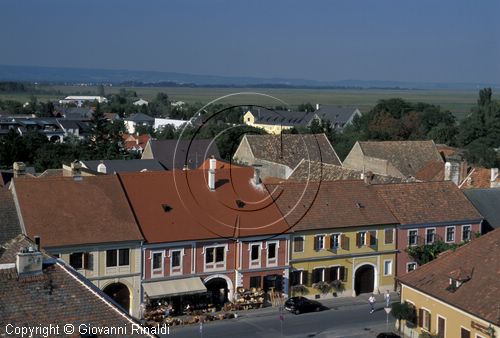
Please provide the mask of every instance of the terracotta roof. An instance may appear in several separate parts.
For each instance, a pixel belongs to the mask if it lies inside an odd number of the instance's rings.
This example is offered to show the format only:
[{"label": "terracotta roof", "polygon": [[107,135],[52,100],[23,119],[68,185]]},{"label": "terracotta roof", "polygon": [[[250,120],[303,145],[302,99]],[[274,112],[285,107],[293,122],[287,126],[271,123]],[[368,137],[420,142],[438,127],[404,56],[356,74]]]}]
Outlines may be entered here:
[{"label": "terracotta roof", "polygon": [[[5,327],[8,323],[22,327],[32,327],[34,322],[38,326],[60,325],[59,334],[50,333],[49,337],[67,337],[62,329],[65,324],[72,324],[77,327],[82,324],[86,324],[96,327],[127,327],[127,335],[105,335],[111,337],[151,337],[153,336],[131,334],[132,325],[139,325],[134,319],[113,304],[106,295],[96,287],[62,262],[52,259],[44,253],[43,275],[19,279],[15,269],[0,269],[0,293],[2,297],[2,306],[0,306],[0,336],[3,336]],[[11,263],[15,263],[15,258],[19,248],[33,245],[23,236],[19,236],[4,247],[0,258]],[[37,338],[42,335],[36,333]]]},{"label": "terracotta roof", "polygon": [[[292,181],[318,181],[355,180],[361,180],[363,176],[363,172],[343,167],[336,165],[324,163],[320,163],[315,161],[302,160],[292,173],[288,179]],[[370,183],[373,184],[398,183],[402,182],[415,181],[415,179],[394,177],[376,174],[372,174]],[[364,174],[369,176],[369,172]]]},{"label": "terracotta roof", "polygon": [[443,161],[430,160],[417,172],[415,176],[417,180],[426,181],[444,181],[444,172],[445,166]]},{"label": "terracotta roof", "polygon": [[[481,188],[489,188],[492,186],[491,177],[491,169],[480,167],[476,167],[471,170],[467,176],[460,185],[460,189]],[[500,175],[497,175],[493,183],[495,185],[500,186]]]},{"label": "terracotta roof", "polygon": [[80,181],[70,177],[28,179],[14,179],[15,192],[19,203],[23,221],[27,234],[31,238],[36,235],[41,236],[42,246],[58,246],[142,240],[140,232],[119,181],[115,175],[83,176]]},{"label": "terracotta roof", "polygon": [[463,155],[464,150],[460,148],[452,147],[445,144],[436,144],[436,148],[441,155],[446,159],[450,157],[461,156]]},{"label": "terracotta roof", "polygon": [[[158,160],[163,166],[169,169],[183,169],[186,159],[190,170],[197,168],[212,155],[219,160],[220,154],[216,142],[211,139],[175,140],[151,140],[149,141],[154,159]],[[143,154],[143,159],[147,158]]]},{"label": "terracotta roof", "polygon": [[[217,160],[216,165],[216,169],[224,169],[239,168],[243,168],[243,166],[233,163],[220,160]],[[208,159],[204,161],[197,169],[203,169],[207,170],[210,168],[210,164],[209,163],[210,159]]]},{"label": "terracotta roof", "polygon": [[48,177],[54,177],[63,176],[63,169],[47,169],[39,175],[38,174],[37,178]]},{"label": "terracotta roof", "polygon": [[122,137],[124,148],[128,150],[133,150],[139,148],[139,147],[143,149],[145,148],[147,143],[151,138],[152,137],[146,134],[139,135],[139,136],[131,134],[123,134]]},{"label": "terracotta roof", "polygon": [[437,150],[433,141],[379,141],[375,142],[358,142],[365,156],[387,160],[389,162],[405,176],[411,176],[416,177],[418,171],[424,167],[430,160],[439,161],[443,162],[441,156]]},{"label": "terracotta roof", "polygon": [[314,229],[322,229],[385,224],[396,224],[397,221],[381,199],[362,181],[335,181],[313,182],[289,182],[278,184],[266,184],[267,188],[271,193],[279,208],[294,231]]},{"label": "terracotta roof", "polygon": [[[448,251],[434,260],[399,278],[402,283],[418,290],[496,325],[500,325],[500,319],[498,311],[500,304],[499,296],[500,290],[500,261],[497,256],[500,251],[500,229],[497,229],[470,242],[454,251]],[[447,290],[450,277],[466,276],[470,273],[470,279],[466,281],[453,292]]]},{"label": "terracotta roof", "polygon": [[482,217],[457,186],[450,181],[443,181],[441,182],[429,182],[407,183],[383,185],[374,185],[373,188],[386,203],[401,224],[428,224],[444,222],[461,221],[479,221]]},{"label": "terracotta roof", "polygon": [[164,171],[166,170],[159,161],[152,159],[131,159],[127,160],[102,160],[104,161],[96,160],[82,161],[83,165],[87,168],[92,172],[97,174],[98,166],[102,163],[106,166],[106,170],[107,174],[112,174],[122,172],[129,172],[152,171]]},{"label": "terracotta roof", "polygon": [[169,172],[147,172],[134,174],[130,173],[119,174],[147,242],[154,243],[215,238],[222,237],[229,238],[262,235],[278,234],[287,231],[288,227],[277,207],[273,204],[271,199],[264,187],[255,187],[252,182],[253,168],[232,168],[215,170],[216,187],[215,191],[210,191],[207,184],[207,170],[176,170]]},{"label": "terracotta roof", "polygon": [[21,230],[19,221],[13,198],[11,191],[6,188],[0,188],[0,244],[1,244],[14,238],[21,233]]},{"label": "terracotta roof", "polygon": [[283,164],[293,169],[304,159],[331,164],[342,165],[336,153],[325,134],[283,134],[281,135],[245,135],[252,152],[255,158],[277,163]]}]

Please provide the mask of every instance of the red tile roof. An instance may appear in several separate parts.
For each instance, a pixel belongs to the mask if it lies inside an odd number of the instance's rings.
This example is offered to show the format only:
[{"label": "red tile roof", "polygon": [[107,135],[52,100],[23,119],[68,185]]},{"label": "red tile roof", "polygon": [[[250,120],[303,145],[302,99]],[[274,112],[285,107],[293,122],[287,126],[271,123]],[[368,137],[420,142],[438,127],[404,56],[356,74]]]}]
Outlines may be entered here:
[{"label": "red tile roof", "polygon": [[443,181],[444,177],[445,167],[443,161],[437,161],[431,160],[421,168],[416,174],[415,179],[423,181]]},{"label": "red tile roof", "polygon": [[131,134],[123,134],[122,137],[125,149],[129,150],[133,150],[138,148],[139,147],[143,149],[145,148],[147,143],[151,138],[149,135],[145,134],[139,135],[139,136]]},{"label": "red tile roof", "polygon": [[222,237],[229,238],[250,236],[279,234],[287,231],[288,227],[277,207],[272,201],[264,187],[255,187],[251,182],[253,175],[253,168],[216,169],[216,191],[210,191],[207,184],[207,170],[176,170],[169,172],[124,173],[119,175],[146,239],[150,243],[155,243],[190,240],[208,239]]},{"label": "red tile roof", "polygon": [[41,236],[42,246],[58,246],[142,240],[141,234],[122,188],[118,179],[115,175],[83,176],[79,182],[72,177],[59,177],[31,179],[14,179],[14,188],[21,211],[22,221],[30,238],[36,235]]},{"label": "red tile roof", "polygon": [[386,203],[401,224],[428,224],[444,222],[461,221],[479,221],[482,217],[472,204],[458,188],[455,184],[450,181],[443,181],[441,182],[426,182],[406,183],[382,185],[372,185],[373,188]]},{"label": "red tile roof", "polygon": [[362,181],[325,181],[323,182],[283,182],[279,184],[266,184],[281,211],[285,216],[287,221],[294,231],[303,230],[336,228],[352,226],[359,226],[389,224],[396,224],[397,221],[381,199]]},{"label": "red tile roof", "polygon": [[[59,333],[52,332],[47,335],[53,337],[70,337],[63,332],[63,325],[72,324],[77,328],[81,323],[95,327],[127,327],[126,335],[114,334],[105,337],[155,337],[147,334],[132,334],[132,326],[141,325],[120,309],[111,303],[108,297],[103,292],[64,263],[60,261],[51,260],[44,252],[44,260],[42,274],[37,276],[19,278],[16,269],[0,269],[0,292],[1,296],[0,317],[0,336],[4,336],[5,332],[4,328],[8,323],[21,327],[28,327],[32,326],[45,327],[59,325]],[[20,248],[34,245],[23,236],[19,236],[0,248],[0,262],[9,263],[15,263],[17,254]],[[42,334],[35,334],[37,338]],[[80,335],[70,335],[75,337]]]},{"label": "red tile roof", "polygon": [[[477,188],[491,188],[491,169],[479,167],[475,167],[471,171],[460,185],[460,188],[464,189]],[[494,184],[500,185],[500,174],[495,179]]]},{"label": "red tile roof", "polygon": [[[454,251],[448,251],[442,254],[436,259],[399,278],[402,283],[483,319],[493,324],[500,325],[499,309],[500,303],[499,297],[500,293],[500,260],[498,256],[500,249],[500,228],[470,242]],[[447,290],[451,277],[456,278],[471,277],[453,292]]]}]

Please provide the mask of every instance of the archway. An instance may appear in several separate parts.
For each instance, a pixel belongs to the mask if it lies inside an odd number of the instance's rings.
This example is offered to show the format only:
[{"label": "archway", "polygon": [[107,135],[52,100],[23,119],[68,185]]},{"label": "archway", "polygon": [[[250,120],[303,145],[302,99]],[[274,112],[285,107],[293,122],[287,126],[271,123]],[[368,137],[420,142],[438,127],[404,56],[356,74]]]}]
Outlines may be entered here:
[{"label": "archway", "polygon": [[130,311],[130,292],[127,286],[121,283],[113,283],[106,286],[102,291],[111,297],[111,298],[128,312]]},{"label": "archway", "polygon": [[61,138],[57,135],[54,135],[50,137],[49,140],[50,142],[57,143],[61,142]]},{"label": "archway", "polygon": [[375,279],[375,270],[373,266],[368,264],[366,264],[357,268],[355,274],[354,280],[355,294],[358,295],[362,293],[372,293],[375,287],[374,283]]},{"label": "archway", "polygon": [[212,303],[218,307],[222,307],[228,300],[228,292],[229,292],[227,283],[225,279],[221,278],[213,278],[206,282],[205,285],[210,298],[211,298]]}]

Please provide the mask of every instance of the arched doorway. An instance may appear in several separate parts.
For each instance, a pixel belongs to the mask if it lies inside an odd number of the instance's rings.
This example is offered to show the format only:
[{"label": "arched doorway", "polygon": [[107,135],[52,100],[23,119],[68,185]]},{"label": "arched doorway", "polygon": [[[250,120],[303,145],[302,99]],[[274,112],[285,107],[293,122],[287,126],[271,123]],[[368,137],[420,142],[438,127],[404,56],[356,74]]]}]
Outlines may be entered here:
[{"label": "arched doorway", "polygon": [[103,290],[103,292],[107,294],[109,296],[117,303],[121,306],[128,312],[129,312],[130,308],[130,294],[129,290],[127,286],[121,283],[113,283],[106,286]]},{"label": "arched doorway", "polygon": [[372,293],[374,290],[374,283],[375,275],[374,266],[366,264],[361,266],[356,270],[354,283],[355,287],[355,294],[358,295],[362,293]]},{"label": "arched doorway", "polygon": [[228,300],[228,294],[229,290],[228,287],[227,282],[224,278],[216,277],[218,278],[213,278],[205,282],[205,287],[206,285],[208,295],[212,302],[214,304],[218,307],[223,306]]}]

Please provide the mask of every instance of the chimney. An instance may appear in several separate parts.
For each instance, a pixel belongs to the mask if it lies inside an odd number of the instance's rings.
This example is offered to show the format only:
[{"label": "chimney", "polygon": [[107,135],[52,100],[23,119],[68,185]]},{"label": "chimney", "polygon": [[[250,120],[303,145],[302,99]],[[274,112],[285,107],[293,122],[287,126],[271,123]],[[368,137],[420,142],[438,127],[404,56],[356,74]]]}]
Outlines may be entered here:
[{"label": "chimney", "polygon": [[499,171],[499,169],[497,168],[493,168],[489,169],[491,170],[490,182],[495,182],[498,177]]},{"label": "chimney", "polygon": [[82,165],[80,161],[76,160],[71,163],[71,176],[80,176],[81,174],[81,169]]},{"label": "chimney", "polygon": [[210,190],[213,191],[215,190],[215,176],[216,164],[216,160],[213,155],[212,155],[209,161],[210,167],[209,165],[208,178],[208,185]]},{"label": "chimney", "polygon": [[258,164],[254,164],[253,166],[254,170],[254,176],[253,183],[257,186],[262,183],[260,175],[261,168],[262,166]]},{"label": "chimney", "polygon": [[320,104],[318,103],[316,103],[316,110],[319,110],[320,108]]},{"label": "chimney", "polygon": [[104,163],[103,162],[102,160],[101,162],[97,167],[97,172],[100,173],[105,174],[107,173],[107,169]]},{"label": "chimney", "polygon": [[25,175],[26,166],[25,166],[24,162],[14,162],[13,165],[13,169],[14,177],[20,177]]},{"label": "chimney", "polygon": [[42,272],[42,261],[43,261],[41,252],[34,248],[35,247],[29,246],[31,247],[21,249],[21,251],[17,254],[16,259],[16,269],[19,277],[26,277],[40,275]]},{"label": "chimney", "polygon": [[450,162],[446,162],[445,164],[444,175],[444,180],[447,181],[451,180],[451,164]]}]

